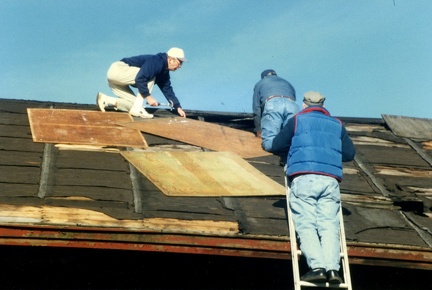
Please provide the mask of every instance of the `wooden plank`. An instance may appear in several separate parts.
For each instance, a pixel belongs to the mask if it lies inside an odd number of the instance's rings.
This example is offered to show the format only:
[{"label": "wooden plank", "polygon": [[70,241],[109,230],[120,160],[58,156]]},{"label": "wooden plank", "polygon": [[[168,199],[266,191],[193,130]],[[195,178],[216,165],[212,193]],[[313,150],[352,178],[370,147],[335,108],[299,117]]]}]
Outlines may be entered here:
[{"label": "wooden plank", "polygon": [[117,202],[128,202],[133,203],[133,198],[130,189],[105,187],[99,186],[87,186],[79,185],[81,186],[60,185],[56,185],[54,190],[48,198],[54,198],[74,200],[103,200]]},{"label": "wooden plank", "polygon": [[110,217],[108,215],[92,210],[85,209],[45,206],[40,207],[9,205],[0,204],[0,223],[16,223],[73,226],[77,225],[95,227],[104,227],[141,230],[150,230],[168,232],[180,232],[200,234],[232,235],[238,233],[238,224],[234,222],[198,220],[187,220],[171,219],[155,218],[135,220],[121,220]]},{"label": "wooden plank", "polygon": [[34,152],[39,153],[43,151],[44,145],[39,143],[34,143],[31,138],[16,138],[4,137],[0,137],[0,149],[4,152],[16,151],[23,152]]},{"label": "wooden plank", "polygon": [[399,166],[414,167],[428,168],[430,165],[410,147],[406,148],[394,147],[389,148],[380,146],[370,145],[356,145],[357,155],[361,155],[361,159],[367,164],[376,164],[387,165],[392,166],[396,164]]},{"label": "wooden plank", "polygon": [[38,184],[40,175],[40,168],[33,166],[6,166],[0,165],[0,183],[21,184]]},{"label": "wooden plank", "polygon": [[2,111],[2,112],[0,115],[0,123],[4,125],[26,126],[30,125],[29,124],[29,121],[24,114],[20,115],[20,114]]},{"label": "wooden plank", "polygon": [[144,139],[138,131],[122,127],[104,126],[87,126],[58,124],[33,124],[32,129],[34,142],[53,143],[61,143],[72,144],[89,145],[112,146],[132,147],[141,148],[145,148],[147,147]]},{"label": "wooden plank", "polygon": [[24,126],[14,125],[2,125],[1,123],[0,128],[1,136],[4,137],[23,138],[30,138],[30,129],[28,123]]},{"label": "wooden plank", "polygon": [[426,141],[432,141],[432,119],[422,118],[417,118],[400,116],[388,115],[383,114],[382,116],[385,121],[391,130],[394,134],[400,137],[404,137],[409,138]]},{"label": "wooden plank", "polygon": [[42,109],[28,108],[27,111],[31,122],[43,123],[52,124],[69,124],[76,125],[109,126],[107,125],[115,126],[119,122],[130,122],[134,120],[130,115],[126,113],[112,112],[105,112],[81,110],[57,109]]},{"label": "wooden plank", "polygon": [[367,145],[380,146],[390,148],[409,148],[409,146],[405,144],[402,144],[393,142],[379,138],[366,136],[357,136],[351,138],[354,144],[357,145]]},{"label": "wooden plank", "polygon": [[32,167],[30,166],[39,167],[41,163],[41,155],[42,154],[33,152],[13,151],[8,151],[7,154],[2,153],[1,159],[0,162],[0,166],[3,165],[27,166]]},{"label": "wooden plank", "polygon": [[0,180],[0,203],[5,203],[4,200],[1,200],[2,198],[13,197],[27,197],[23,199],[22,200],[22,201],[28,203],[30,202],[28,198],[29,197],[36,197],[38,192],[38,184],[34,183],[35,184],[25,184],[21,182],[15,183],[6,183]]},{"label": "wooden plank", "polygon": [[432,150],[432,141],[425,141],[427,142],[422,142],[422,143],[424,150]]},{"label": "wooden plank", "polygon": [[116,123],[128,121],[132,120],[131,116],[125,113],[115,113],[78,110],[52,109],[28,109],[28,113],[33,140],[34,142],[53,143],[59,143],[83,145],[116,146],[142,148],[146,148],[147,144],[141,133],[137,130],[116,125]]},{"label": "wooden plank", "polygon": [[357,153],[354,159],[355,161],[362,170],[369,178],[385,197],[389,197],[390,195],[389,191],[385,188],[385,187],[374,175],[369,165],[370,164],[365,163],[362,158],[362,155]]},{"label": "wooden plank", "polygon": [[76,169],[80,171],[84,169],[102,171],[117,171],[123,173],[125,170],[127,173],[129,164],[120,154],[116,153],[108,154],[104,152],[98,152],[74,150],[58,150],[56,153],[56,162],[55,164],[57,169]]},{"label": "wooden plank", "polygon": [[420,177],[432,178],[432,170],[421,169],[417,169],[398,167],[384,166],[376,165],[378,166],[373,166],[376,171],[375,175],[376,174],[387,175],[391,175],[405,177]]},{"label": "wooden plank", "polygon": [[217,151],[226,151],[233,152],[244,158],[250,158],[269,155],[272,155],[261,148],[261,138],[257,138],[253,133],[211,123],[204,122],[191,119],[177,118],[156,118],[140,121],[118,123],[121,125],[129,128],[133,128],[148,133],[179,141]]},{"label": "wooden plank", "polygon": [[407,138],[404,138],[404,139],[419,155],[427,162],[432,166],[432,157],[429,155],[427,153],[419,144]]},{"label": "wooden plank", "polygon": [[168,152],[139,152],[129,151],[120,153],[152,182],[165,194],[169,196],[256,196],[285,195],[285,188],[257,170],[251,165],[239,156],[230,152],[180,152],[176,151]]}]

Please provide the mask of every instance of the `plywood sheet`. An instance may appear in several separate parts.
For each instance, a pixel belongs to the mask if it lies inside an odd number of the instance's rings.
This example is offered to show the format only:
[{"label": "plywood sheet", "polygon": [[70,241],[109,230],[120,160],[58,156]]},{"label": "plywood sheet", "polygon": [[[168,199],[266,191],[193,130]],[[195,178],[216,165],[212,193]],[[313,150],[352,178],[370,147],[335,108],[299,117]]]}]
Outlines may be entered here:
[{"label": "plywood sheet", "polygon": [[78,225],[86,227],[107,227],[111,228],[116,227],[126,229],[164,231],[203,234],[233,235],[239,232],[237,222],[221,221],[193,220],[170,219],[158,218],[151,218],[138,220],[116,219],[96,211],[77,208],[73,208],[46,206],[39,207],[31,206],[21,206],[0,204],[0,223],[37,224],[74,226]]},{"label": "plywood sheet", "polygon": [[432,119],[420,118],[407,117],[401,116],[387,115],[383,114],[382,116],[386,123],[395,135],[401,137],[411,138],[419,140],[428,141],[432,140]]},{"label": "plywood sheet", "polygon": [[165,194],[169,196],[258,196],[272,196],[285,194],[285,188],[281,185],[260,172],[239,156],[231,152],[182,152],[176,151],[164,152],[129,151],[120,153]]},{"label": "plywood sheet", "polygon": [[35,142],[86,145],[111,146],[146,148],[147,143],[139,130],[116,125],[120,122],[129,122],[133,120],[131,116],[127,113],[109,112],[103,112],[80,110],[52,109],[33,109],[27,109],[34,143]]},{"label": "plywood sheet", "polygon": [[131,128],[137,129],[143,132],[176,140],[216,151],[225,151],[233,152],[244,158],[251,158],[269,155],[272,154],[262,149],[261,144],[261,138],[257,138],[253,133],[241,130],[206,122],[183,118],[156,118],[135,122],[121,123],[121,125]]}]

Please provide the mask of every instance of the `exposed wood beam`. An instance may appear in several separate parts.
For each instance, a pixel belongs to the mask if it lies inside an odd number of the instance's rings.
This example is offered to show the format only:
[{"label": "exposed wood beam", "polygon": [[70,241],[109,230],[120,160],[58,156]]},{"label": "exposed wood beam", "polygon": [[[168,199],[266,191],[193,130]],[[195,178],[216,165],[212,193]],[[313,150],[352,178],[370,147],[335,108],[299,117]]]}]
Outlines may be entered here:
[{"label": "exposed wood beam", "polygon": [[385,197],[389,197],[390,196],[390,192],[386,189],[384,185],[380,182],[378,180],[374,175],[368,166],[366,166],[364,162],[361,159],[358,154],[357,154],[354,159],[355,161],[358,165],[369,178],[373,183],[381,192]]},{"label": "exposed wood beam", "polygon": [[49,175],[52,159],[52,153],[53,145],[51,144],[45,143],[41,168],[41,173],[39,186],[38,195],[39,198],[44,198],[46,194],[48,186]]},{"label": "exposed wood beam", "polygon": [[419,155],[427,162],[432,166],[432,158],[428,155],[425,152],[418,144],[414,142],[410,139],[408,138],[404,138],[404,139]]}]

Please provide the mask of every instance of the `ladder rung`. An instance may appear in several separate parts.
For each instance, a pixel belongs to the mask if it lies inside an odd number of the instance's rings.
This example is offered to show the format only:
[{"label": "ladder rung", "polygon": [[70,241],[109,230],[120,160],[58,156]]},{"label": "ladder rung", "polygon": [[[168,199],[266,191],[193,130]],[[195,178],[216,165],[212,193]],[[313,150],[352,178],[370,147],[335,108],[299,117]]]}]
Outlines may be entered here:
[{"label": "ladder rung", "polygon": [[346,289],[348,288],[348,284],[344,283],[338,284],[329,284],[328,282],[324,283],[314,283],[302,281],[301,282],[300,280],[299,285],[303,286],[314,287],[333,288],[340,289]]},{"label": "ladder rung", "polygon": [[[296,253],[299,257],[300,256],[302,255],[302,251],[301,250],[297,250]],[[341,258],[345,258],[345,256],[343,252],[340,252],[340,256]]]}]

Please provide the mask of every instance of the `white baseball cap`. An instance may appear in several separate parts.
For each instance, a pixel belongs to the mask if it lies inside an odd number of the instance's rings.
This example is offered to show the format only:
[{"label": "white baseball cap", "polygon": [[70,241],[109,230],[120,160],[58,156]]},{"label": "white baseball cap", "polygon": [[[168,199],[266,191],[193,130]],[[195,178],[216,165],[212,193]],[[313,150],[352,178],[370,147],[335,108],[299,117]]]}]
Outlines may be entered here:
[{"label": "white baseball cap", "polygon": [[184,62],[188,61],[185,57],[184,51],[182,49],[175,47],[171,48],[170,48],[167,53],[168,56],[179,59],[180,61]]}]

